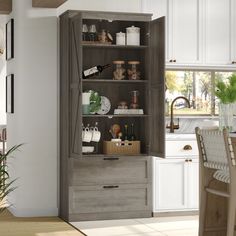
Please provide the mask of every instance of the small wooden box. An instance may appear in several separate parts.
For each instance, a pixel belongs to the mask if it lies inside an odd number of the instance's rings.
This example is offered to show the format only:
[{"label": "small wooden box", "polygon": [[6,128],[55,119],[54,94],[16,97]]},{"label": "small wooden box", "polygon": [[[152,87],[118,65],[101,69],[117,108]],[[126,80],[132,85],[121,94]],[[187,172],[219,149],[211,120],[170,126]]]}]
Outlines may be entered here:
[{"label": "small wooden box", "polygon": [[113,141],[103,141],[103,150],[104,154],[127,154],[131,155],[140,154],[140,141],[117,141],[119,142]]}]

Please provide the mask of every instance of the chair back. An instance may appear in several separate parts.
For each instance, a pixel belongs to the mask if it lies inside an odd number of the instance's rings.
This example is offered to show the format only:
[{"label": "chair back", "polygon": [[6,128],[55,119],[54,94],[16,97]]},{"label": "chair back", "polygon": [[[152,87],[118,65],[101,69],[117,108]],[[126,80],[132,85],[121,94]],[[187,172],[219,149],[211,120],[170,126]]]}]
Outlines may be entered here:
[{"label": "chair back", "polygon": [[221,130],[211,130],[201,129],[197,127],[195,130],[199,149],[200,156],[202,159],[204,166],[209,168],[216,169],[227,170],[229,169],[229,165],[235,165],[235,158],[232,146],[231,140],[229,137],[227,130],[219,131]]}]

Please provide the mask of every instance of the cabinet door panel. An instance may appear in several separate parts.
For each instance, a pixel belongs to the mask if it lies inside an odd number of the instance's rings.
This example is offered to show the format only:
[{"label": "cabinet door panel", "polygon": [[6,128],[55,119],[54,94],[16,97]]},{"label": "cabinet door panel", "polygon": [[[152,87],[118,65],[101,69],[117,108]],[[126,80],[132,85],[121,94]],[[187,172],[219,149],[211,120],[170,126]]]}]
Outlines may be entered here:
[{"label": "cabinet door panel", "polygon": [[192,162],[188,162],[188,207],[192,209],[198,209],[199,205],[199,160],[196,160],[192,159]]},{"label": "cabinet door panel", "polygon": [[149,103],[150,123],[149,131],[150,135],[149,137],[150,147],[150,154],[154,156],[164,157],[164,137],[165,129],[164,124],[165,120],[164,113],[164,91],[165,77],[164,73],[165,53],[165,19],[166,18],[162,17],[156,20],[155,20],[150,23],[150,44],[149,55],[150,53],[149,62],[149,81],[150,79],[149,88],[150,95],[149,97],[150,105]]},{"label": "cabinet door panel", "polygon": [[231,17],[232,15],[231,22],[231,30],[232,28],[231,35],[231,64],[233,61],[236,62],[236,0],[231,0]]},{"label": "cabinet door panel", "polygon": [[82,95],[81,97],[82,91],[81,84],[82,72],[81,67],[82,69],[82,56],[81,41],[81,37],[82,21],[81,16],[77,15],[79,16],[71,22],[71,49],[70,47],[71,52],[70,85],[70,122],[71,120],[70,129],[70,144],[71,150],[70,155],[74,157],[79,157],[82,153],[82,136],[81,138],[82,130],[82,116],[81,112],[82,108]]},{"label": "cabinet door panel", "polygon": [[70,214],[88,213],[111,212],[134,211],[147,210],[151,210],[150,191],[150,185],[138,184],[131,184],[133,185],[126,184],[120,185],[114,184],[112,188],[107,185],[88,186],[70,187]]},{"label": "cabinet door panel", "polygon": [[156,212],[157,211],[170,210],[174,210],[183,209],[187,207],[187,192],[186,190],[187,186],[186,181],[187,169],[187,165],[184,159],[180,160],[176,160],[171,160],[156,161],[155,164],[155,203],[154,203]]},{"label": "cabinet door panel", "polygon": [[230,25],[230,16],[231,0],[224,0],[226,1],[218,0],[205,0],[205,30],[204,28],[205,35],[205,53],[206,63],[211,64],[230,64],[230,40],[231,40],[230,36],[231,32]]},{"label": "cabinet door panel", "polygon": [[173,0],[169,2],[172,3],[172,6],[168,5],[170,9],[169,14],[170,25],[172,25],[172,30],[173,34],[169,42],[173,44],[173,52],[172,59],[175,59],[177,63],[195,63],[199,61],[199,0],[183,0],[179,1],[177,0]]}]

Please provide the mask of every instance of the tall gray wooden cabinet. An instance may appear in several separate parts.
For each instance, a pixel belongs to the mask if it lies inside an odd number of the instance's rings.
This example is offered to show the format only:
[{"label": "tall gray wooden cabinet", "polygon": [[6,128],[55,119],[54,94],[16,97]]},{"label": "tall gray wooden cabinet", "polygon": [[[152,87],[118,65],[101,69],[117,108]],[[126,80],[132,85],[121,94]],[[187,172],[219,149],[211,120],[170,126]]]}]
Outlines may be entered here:
[{"label": "tall gray wooden cabinet", "polygon": [[[148,217],[152,216],[152,156],[164,157],[164,60],[164,52],[165,18],[160,18],[152,21],[149,14],[80,11],[68,11],[60,16],[60,217],[67,221],[72,221]],[[123,125],[134,123],[136,138],[141,141],[141,152],[137,155],[110,155],[104,154],[103,141],[112,139],[109,130],[112,124],[118,124]],[[136,60],[140,61],[141,80],[112,80],[113,71],[112,67],[105,70],[98,76],[87,79],[82,79],[82,71],[97,65],[111,64],[115,60],[122,60],[126,61]],[[106,97],[111,101],[111,109],[108,114],[98,115],[99,114],[82,115],[82,91],[93,90]],[[82,123],[93,126],[96,121],[101,133],[101,140],[95,147],[97,153],[87,154],[82,154]],[[97,30],[106,29],[114,38],[113,44],[99,44],[93,43],[89,44],[82,41],[82,24],[97,26]],[[125,100],[130,101],[130,92],[134,90],[139,90],[139,106],[144,110],[144,114],[139,114],[114,115],[114,110],[119,102]],[[116,33],[122,31],[131,26],[140,27],[140,46],[119,46],[115,44]]]}]

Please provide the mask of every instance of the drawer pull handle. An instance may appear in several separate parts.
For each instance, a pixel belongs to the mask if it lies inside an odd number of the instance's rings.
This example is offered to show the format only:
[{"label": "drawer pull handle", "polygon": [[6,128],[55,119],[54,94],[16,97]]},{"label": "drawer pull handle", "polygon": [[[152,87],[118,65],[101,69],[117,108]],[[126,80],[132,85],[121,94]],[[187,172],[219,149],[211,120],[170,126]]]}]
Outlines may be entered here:
[{"label": "drawer pull handle", "polygon": [[117,185],[111,185],[107,186],[103,186],[104,189],[110,189],[115,188],[119,188],[119,186]]},{"label": "drawer pull handle", "polygon": [[192,150],[192,146],[190,145],[185,145],[183,149],[186,150]]},{"label": "drawer pull handle", "polygon": [[119,160],[118,156],[117,158],[109,157],[111,158],[105,158],[102,160],[112,160],[110,161],[115,160]]},{"label": "drawer pull handle", "polygon": [[189,160],[187,159],[185,159],[185,162],[189,162]]},{"label": "drawer pull handle", "polygon": [[189,162],[192,162],[192,159],[189,159]]}]

